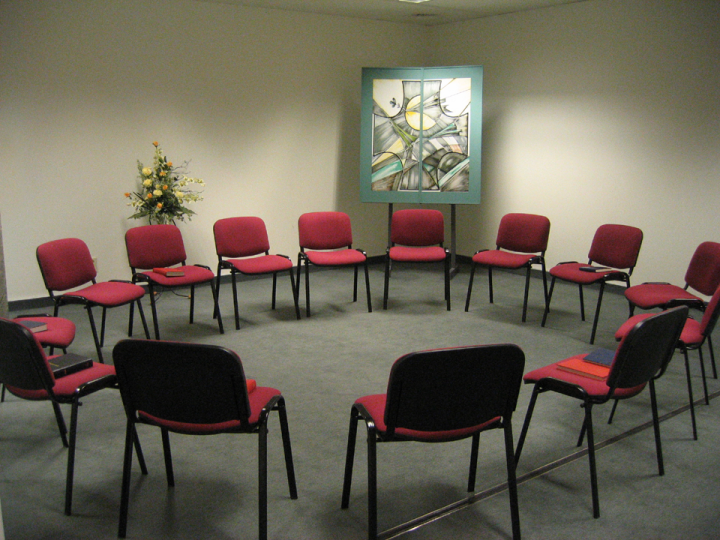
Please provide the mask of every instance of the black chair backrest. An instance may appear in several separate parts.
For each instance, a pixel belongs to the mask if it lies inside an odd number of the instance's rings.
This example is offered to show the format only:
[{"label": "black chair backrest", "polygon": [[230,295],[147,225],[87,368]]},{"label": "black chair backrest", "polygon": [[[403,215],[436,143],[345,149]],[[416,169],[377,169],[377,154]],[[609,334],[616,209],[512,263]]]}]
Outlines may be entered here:
[{"label": "black chair backrest", "polygon": [[611,388],[631,388],[646,383],[664,372],[673,354],[688,315],[688,306],[680,306],[660,313],[641,321],[631,329],[620,344],[607,380],[607,385]]},{"label": "black chair backrest", "polygon": [[455,430],[476,426],[499,416],[505,418],[512,415],[516,405],[523,374],[525,359],[523,351],[514,344],[500,344],[435,350],[411,353],[399,358],[392,367],[388,385],[385,418],[388,436],[392,437],[396,427],[422,431],[438,431]]},{"label": "black chair backrest", "polygon": [[55,383],[54,378],[47,363],[47,359],[40,345],[30,330],[15,322],[0,318],[0,382],[9,387],[25,390],[46,390],[50,392]]},{"label": "black chair backrest", "polygon": [[139,411],[163,420],[191,424],[213,424],[239,419],[243,425],[247,424],[250,409],[244,372],[239,358],[233,351],[217,346],[159,341],[126,339],[119,342],[113,350],[113,358],[123,403],[129,416],[136,418]]}]

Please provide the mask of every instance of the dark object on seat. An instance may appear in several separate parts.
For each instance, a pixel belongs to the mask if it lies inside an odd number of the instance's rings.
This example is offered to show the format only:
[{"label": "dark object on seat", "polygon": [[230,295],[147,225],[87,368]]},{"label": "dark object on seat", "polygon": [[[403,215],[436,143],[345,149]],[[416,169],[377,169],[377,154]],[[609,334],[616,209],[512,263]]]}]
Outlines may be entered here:
[{"label": "dark object on seat", "polygon": [[53,354],[55,348],[60,348],[65,354],[70,345],[74,340],[76,332],[76,325],[70,320],[60,317],[53,317],[47,314],[23,314],[14,318],[13,321],[24,325],[26,321],[38,322],[44,324],[47,328],[41,332],[36,332],[36,337],[39,343],[44,347],[50,347],[50,354]]},{"label": "dark object on seat", "polygon": [[[133,304],[137,304],[146,335],[149,339],[149,332],[142,308],[141,299],[146,292],[142,287],[128,282],[115,280],[104,282],[96,282],[97,273],[88,246],[81,240],[76,237],[52,241],[41,245],[35,251],[44,282],[50,296],[54,303],[54,316],[58,316],[60,306],[68,304],[82,304],[87,311],[99,361],[103,363],[102,347],[104,343],[106,309],[130,304],[128,335],[132,336],[133,316]],[[97,332],[92,311],[95,306],[103,307],[100,337]],[[55,292],[70,291],[58,295]]]},{"label": "dark object on seat", "polygon": [[127,425],[118,537],[125,537],[129,505],[133,439],[136,423],[159,427],[161,431],[168,485],[175,486],[171,457],[169,432],[191,435],[210,435],[224,433],[256,433],[259,437],[258,469],[259,479],[259,539],[267,539],[267,440],[268,418],[271,411],[278,411],[291,499],[297,499],[297,493],[284,397],[277,389],[257,386],[249,394],[242,363],[234,352],[218,346],[142,340],[122,340],[114,347],[113,356],[121,394],[127,417]]},{"label": "dark object on seat", "polygon": [[465,308],[468,312],[476,265],[486,266],[488,270],[489,302],[493,304],[493,292],[492,271],[493,267],[511,269],[526,268],[525,288],[522,317],[522,322],[526,322],[526,317],[531,270],[533,265],[541,265],[545,304],[547,308],[548,294],[545,261],[544,257],[548,242],[550,227],[550,222],[547,217],[531,214],[512,213],[506,215],[501,219],[497,235],[495,250],[481,250],[476,252],[472,258],[471,270]]},{"label": "dark object on seat", "polygon": [[407,209],[394,212],[391,219],[390,245],[387,249],[385,267],[383,309],[387,309],[387,305],[391,265],[395,263],[444,263],[444,286],[447,311],[451,311],[450,284],[450,255],[449,250],[443,247],[444,237],[444,217],[440,211],[428,209]]},{"label": "dark object on seat", "polygon": [[304,262],[305,273],[306,315],[311,316],[310,303],[309,265],[314,265],[320,267],[354,267],[354,277],[353,302],[357,302],[358,267],[363,265],[365,276],[368,312],[372,312],[371,296],[366,254],[363,250],[351,247],[353,241],[350,217],[342,212],[313,212],[301,215],[298,222],[300,252],[298,257],[297,274],[297,289],[299,294],[302,266]]},{"label": "dark object on seat", "polygon": [[[127,231],[125,237],[129,264],[133,273],[133,283],[147,283],[151,303],[155,335],[155,339],[160,339],[155,293],[157,288],[170,289],[190,286],[190,308],[189,323],[194,323],[195,287],[200,284],[209,283],[214,303],[214,315],[217,319],[220,333],[224,333],[223,325],[214,284],[215,276],[209,267],[202,265],[186,265],[186,253],[182,236],[178,227],[170,224],[158,224],[132,228]],[[168,276],[153,269],[164,269],[169,267],[183,274],[182,276]]]},{"label": "dark object on seat", "polygon": [[[605,285],[607,282],[618,281],[625,283],[626,287],[630,287],[630,277],[637,261],[643,238],[642,230],[631,226],[611,224],[599,226],[594,236],[588,256],[589,260],[587,264],[575,262],[568,262],[560,263],[550,270],[552,278],[545,311],[542,322],[543,328],[546,322],[556,278],[578,284],[579,288],[581,319],[585,321],[583,286],[599,283],[600,287],[590,340],[590,344],[594,343]],[[606,268],[593,268],[594,263]],[[587,271],[589,269],[597,271]]]},{"label": "dark object on seat", "polygon": [[648,385],[650,389],[651,405],[659,475],[664,475],[664,469],[654,380],[664,373],[673,353],[688,313],[686,305],[650,317],[636,324],[621,341],[606,380],[601,380],[565,371],[559,367],[560,362],[529,372],[522,378],[526,384],[535,384],[517,446],[515,457],[518,463],[538,395],[543,392],[552,391],[581,400],[585,411],[584,423],[578,443],[579,447],[586,432],[587,440],[594,518],[600,516],[592,416],[592,407],[608,401],[631,398],[640,393]]},{"label": "dark object on seat", "polygon": [[[709,302],[701,320],[698,321],[692,318],[687,318],[676,347],[683,352],[684,356],[690,407],[694,439],[697,439],[697,432],[691,376],[688,353],[689,350],[698,350],[705,398],[705,402],[709,405],[709,398],[702,347],[706,339],[708,340],[708,347],[712,351],[709,338],[720,316],[720,287],[718,287]],[[614,336],[619,341],[639,322],[653,316],[652,312],[633,316],[620,327]],[[713,370],[715,368],[714,358],[711,354]]]},{"label": "dark object on seat", "polygon": [[[78,415],[78,409],[83,398],[99,390],[116,386],[115,370],[113,366],[94,362],[91,367],[63,377],[56,380],[43,349],[34,335],[27,328],[16,322],[0,319],[0,381],[10,393],[20,398],[34,401],[47,400],[52,404],[63,445],[68,448],[66,479],[65,514],[71,516],[74,469]],[[61,404],[71,404],[71,418],[69,434],[60,408]]]},{"label": "dark object on seat", "polygon": [[351,487],[357,425],[360,417],[365,421],[368,432],[368,538],[374,539],[378,536],[376,443],[398,441],[441,442],[472,438],[468,491],[474,492],[480,432],[501,427],[504,431],[508,486],[510,497],[513,539],[520,540],[520,532],[511,419],[517,401],[525,360],[523,351],[515,345],[503,344],[434,350],[407,354],[396,361],[391,370],[386,394],[370,395],[358,399],[352,406],[341,507],[348,508]]},{"label": "dark object on seat", "polygon": [[289,273],[293,298],[297,319],[300,319],[297,294],[292,262],[288,256],[269,254],[270,245],[264,221],[258,217],[235,217],[218,220],[214,225],[213,230],[218,260],[216,291],[219,300],[222,269],[230,271],[233,289],[233,297],[236,329],[240,329],[236,279],[236,274],[255,275],[272,274],[273,278],[272,291],[272,309],[276,308],[276,285],[278,272],[285,271]]}]

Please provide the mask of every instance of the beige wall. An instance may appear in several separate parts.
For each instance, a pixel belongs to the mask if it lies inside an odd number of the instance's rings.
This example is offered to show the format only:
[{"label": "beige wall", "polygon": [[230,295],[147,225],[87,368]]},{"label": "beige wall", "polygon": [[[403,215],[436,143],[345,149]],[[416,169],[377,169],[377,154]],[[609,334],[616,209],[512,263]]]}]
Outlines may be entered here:
[{"label": "beige wall", "polygon": [[129,278],[123,241],[124,231],[140,222],[130,221],[122,194],[135,186],[136,160],[151,161],[153,140],[159,140],[172,161],[191,160],[190,172],[206,180],[205,200],[193,207],[199,215],[182,227],[191,261],[215,265],[211,224],[220,217],[255,214],[266,219],[274,251],[296,256],[298,215],[306,211],[339,209],[352,215],[356,244],[375,256],[385,252],[386,205],[360,203],[358,181],[360,83],[361,67],[484,64],[483,204],[458,208],[460,255],[491,245],[500,215],[512,211],[546,213],[552,221],[550,263],[584,256],[594,229],[603,222],[626,222],[644,228],[646,238],[636,278],[681,281],[692,250],[701,240],[720,238],[713,202],[718,199],[720,131],[720,3],[707,1],[632,1],[598,0],[428,29],[405,25],[257,9],[188,0],[76,0],[72,2],[3,0],[0,4],[0,151],[4,248],[10,301],[45,295],[33,253],[36,245],[51,239],[72,236],[83,238],[99,262],[100,279]]}]

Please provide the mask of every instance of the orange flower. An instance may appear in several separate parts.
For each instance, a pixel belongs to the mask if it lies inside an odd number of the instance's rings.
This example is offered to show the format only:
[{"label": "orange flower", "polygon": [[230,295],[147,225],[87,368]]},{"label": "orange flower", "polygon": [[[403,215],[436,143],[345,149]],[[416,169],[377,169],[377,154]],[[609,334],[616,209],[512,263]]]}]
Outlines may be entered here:
[{"label": "orange flower", "polygon": [[128,198],[132,195],[131,194],[127,192],[123,195],[126,195],[124,196]]},{"label": "orange flower", "polygon": [[162,188],[163,190],[167,190],[168,189],[168,185],[163,185]]},{"label": "orange flower", "polygon": [[156,148],[157,147],[159,146],[159,143],[156,141],[154,141],[153,144]]},{"label": "orange flower", "polygon": [[172,167],[172,162],[170,161],[171,162],[167,162],[167,165],[170,167]]},{"label": "orange flower", "polygon": [[166,176],[166,172],[165,171],[161,171],[159,174],[159,176],[163,177]]},{"label": "orange flower", "polygon": [[148,193],[147,195],[147,199],[151,199],[153,196],[153,194],[152,193]]},{"label": "orange flower", "polygon": [[157,206],[158,209],[160,209],[164,206],[163,205],[162,203],[158,203]]}]

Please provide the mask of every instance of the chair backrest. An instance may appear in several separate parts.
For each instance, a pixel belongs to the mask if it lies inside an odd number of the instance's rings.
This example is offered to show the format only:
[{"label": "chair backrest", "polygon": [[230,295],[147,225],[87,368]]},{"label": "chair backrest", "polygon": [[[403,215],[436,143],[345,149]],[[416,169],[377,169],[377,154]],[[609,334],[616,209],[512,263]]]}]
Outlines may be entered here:
[{"label": "chair backrest", "polygon": [[134,269],[150,269],[158,267],[166,267],[183,263],[187,259],[181,232],[177,226],[169,224],[157,224],[132,228],[127,231],[125,237],[127,251],[130,267]]},{"label": "chair backrest", "polygon": [[713,294],[720,284],[720,243],[707,241],[700,244],[694,253],[687,270],[685,277],[685,282],[691,287],[702,294],[709,296]]},{"label": "chair backrest", "polygon": [[63,291],[81,286],[94,280],[97,274],[90,252],[84,241],[76,238],[66,238],[45,243],[37,247],[36,256],[46,288],[50,291]]},{"label": "chair backrest", "polygon": [[301,215],[298,222],[299,244],[301,248],[314,250],[335,249],[350,247],[353,242],[350,217],[346,213],[340,212],[313,212]]},{"label": "chair backrest", "polygon": [[704,337],[706,337],[710,335],[714,329],[720,316],[720,287],[718,287],[708,303],[702,317],[699,330]]},{"label": "chair backrest", "polygon": [[638,228],[625,225],[607,224],[599,227],[596,232],[588,256],[590,260],[602,265],[620,269],[633,269],[636,265],[643,238],[643,232]]},{"label": "chair backrest", "polygon": [[524,368],[525,358],[521,348],[511,344],[500,344],[435,350],[411,353],[399,358],[392,367],[388,383],[385,419],[388,437],[392,437],[396,427],[422,431],[451,431],[476,426],[498,417],[508,418],[515,409]]},{"label": "chair backrest", "polygon": [[0,382],[10,388],[22,390],[32,393],[34,391],[45,391],[50,392],[55,383],[55,380],[42,347],[32,332],[16,322],[0,318]]},{"label": "chair backrest", "polygon": [[616,352],[606,384],[611,388],[631,388],[644,384],[663,373],[673,354],[688,315],[688,306],[680,306],[662,312],[642,320],[635,325],[623,338]]},{"label": "chair backrest", "polygon": [[175,423],[178,431],[192,432],[199,425],[216,425],[236,421],[247,424],[250,409],[244,372],[239,358],[234,352],[219,346],[147,340],[124,339],[113,348],[113,358],[123,403],[129,416],[136,418],[139,412],[157,419]]},{"label": "chair backrest", "polygon": [[417,247],[439,245],[444,242],[444,218],[441,211],[430,209],[407,209],[394,212],[391,219],[391,243],[400,245]]},{"label": "chair backrest", "polygon": [[498,230],[496,244],[500,248],[522,253],[544,253],[547,249],[550,227],[550,222],[547,217],[533,214],[511,213],[502,217]]},{"label": "chair backrest", "polygon": [[218,220],[214,223],[213,230],[217,255],[221,257],[246,257],[268,252],[270,247],[265,222],[260,217],[232,217]]}]

